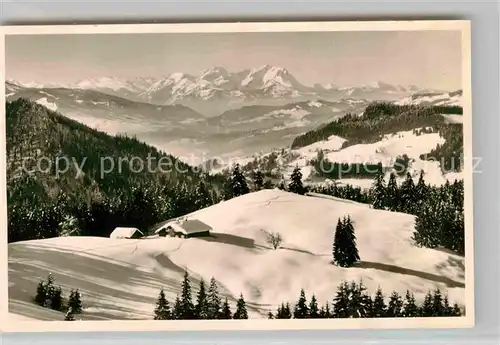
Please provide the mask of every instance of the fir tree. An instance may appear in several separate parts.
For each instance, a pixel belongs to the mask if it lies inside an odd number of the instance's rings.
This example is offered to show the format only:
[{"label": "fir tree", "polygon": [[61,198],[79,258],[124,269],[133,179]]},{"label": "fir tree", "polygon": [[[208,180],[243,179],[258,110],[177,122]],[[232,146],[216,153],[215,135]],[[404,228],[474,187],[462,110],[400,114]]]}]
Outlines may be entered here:
[{"label": "fir tree", "polygon": [[405,301],[402,313],[403,318],[404,317],[415,317],[419,316],[419,309],[417,305],[416,304],[414,295],[412,294],[407,290],[405,298]]},{"label": "fir tree", "polygon": [[326,301],[325,307],[324,318],[331,318],[332,316],[332,314],[329,303],[327,302]]},{"label": "fir tree", "polygon": [[245,302],[242,294],[240,294],[240,298],[238,299],[237,304],[236,310],[234,314],[233,319],[248,319],[248,315]]},{"label": "fir tree", "polygon": [[336,318],[349,318],[349,297],[350,299],[349,292],[349,284],[346,282],[342,282],[337,289],[337,293],[334,299],[333,305],[334,307],[333,316]]},{"label": "fir tree", "polygon": [[65,316],[64,320],[67,321],[75,321],[75,319],[71,308],[70,307],[65,315]]},{"label": "fir tree", "polygon": [[283,318],[286,319],[290,319],[292,318],[292,314],[290,306],[291,305],[287,302],[284,307],[283,312]]},{"label": "fir tree", "polygon": [[45,282],[43,280],[39,282],[37,286],[37,290],[35,298],[35,303],[36,303],[41,306],[45,306],[46,301],[47,297],[47,293],[46,286]]},{"label": "fir tree", "polygon": [[317,300],[314,294],[313,293],[309,306],[309,318],[318,318],[320,317],[320,313],[318,307]]},{"label": "fir tree", "polygon": [[254,189],[257,191],[261,190],[263,188],[264,184],[264,178],[262,173],[260,170],[256,170],[253,175],[253,179]]},{"label": "fir tree", "polygon": [[396,176],[393,172],[392,174],[391,172],[388,184],[386,190],[387,206],[389,210],[394,211],[398,211],[400,203],[398,186],[396,180]]},{"label": "fir tree", "polygon": [[170,307],[165,295],[163,288],[160,291],[156,304],[156,307],[154,311],[154,320],[166,320],[171,319],[171,316]]},{"label": "fir tree", "polygon": [[227,298],[225,298],[225,300],[223,304],[221,313],[220,318],[223,319],[230,319],[232,318],[232,314],[229,303]]},{"label": "fir tree", "polygon": [[415,188],[415,199],[417,203],[418,207],[415,209],[419,209],[421,204],[425,199],[427,195],[427,191],[428,189],[426,183],[425,185],[424,176],[424,172],[425,171],[421,170],[418,182]]},{"label": "fir tree", "polygon": [[81,295],[78,289],[74,290],[71,290],[69,298],[68,305],[72,310],[73,314],[78,314],[82,312],[83,308],[82,304]]},{"label": "fir tree", "polygon": [[186,270],[184,277],[182,285],[182,291],[180,301],[180,308],[179,312],[180,319],[194,319],[195,315],[194,310],[194,306],[192,301],[191,288],[189,278],[187,271]]},{"label": "fir tree", "polygon": [[378,318],[387,316],[387,307],[384,300],[384,296],[380,287],[379,286],[374,297],[373,301],[372,316]]},{"label": "fir tree", "polygon": [[377,174],[374,181],[373,189],[372,202],[373,208],[378,209],[385,209],[386,203],[387,203],[386,198],[386,189],[383,174]]},{"label": "fir tree", "polygon": [[453,316],[457,317],[462,315],[462,312],[458,304],[456,303],[454,303],[452,310],[452,316]]},{"label": "fir tree", "polygon": [[51,306],[50,304],[51,309],[59,311],[61,310],[63,306],[63,302],[62,291],[61,287],[54,287],[53,292],[51,299]]},{"label": "fir tree", "polygon": [[199,289],[197,297],[197,303],[195,307],[195,317],[198,319],[208,319],[209,309],[206,292],[205,289],[205,284],[203,279],[201,279],[200,282]]},{"label": "fir tree", "polygon": [[278,308],[277,306],[276,317],[274,318],[279,319],[283,319],[284,309],[285,307],[283,301],[280,306],[279,304]]},{"label": "fir tree", "polygon": [[239,164],[236,164],[232,172],[231,181],[231,188],[233,196],[235,197],[243,195],[249,193],[249,189],[245,177],[241,171]]},{"label": "fir tree", "polygon": [[212,197],[209,190],[203,181],[200,181],[194,192],[194,197],[193,197],[195,201],[196,209],[201,209],[209,206],[213,204]]},{"label": "fir tree", "polygon": [[366,293],[366,288],[361,280],[358,286],[353,280],[349,287],[349,296],[348,313],[349,317],[358,318],[363,318],[367,317],[372,314],[372,301],[370,297]]},{"label": "fir tree", "polygon": [[439,210],[436,206],[429,202],[425,202],[421,207],[418,215],[415,221],[415,230],[413,234],[413,239],[417,245],[430,248],[434,248],[439,246],[441,237],[441,230],[439,224]]},{"label": "fir tree", "polygon": [[319,311],[319,315],[318,318],[326,318],[326,316],[325,307],[323,306],[321,306]]},{"label": "fir tree", "polygon": [[175,300],[173,309],[171,314],[171,318],[174,319],[182,319],[181,302],[181,301],[178,295],[177,295]]},{"label": "fir tree", "polygon": [[416,209],[416,203],[415,194],[416,196],[415,186],[411,174],[407,171],[406,178],[401,185],[400,192],[400,201],[401,205],[398,210],[411,214],[414,214]]},{"label": "fir tree", "polygon": [[220,317],[221,309],[221,302],[220,298],[217,284],[215,278],[211,277],[210,285],[208,293],[208,319],[217,319]]},{"label": "fir tree", "polygon": [[356,262],[360,260],[359,254],[356,245],[356,238],[354,232],[354,228],[350,216],[344,217],[343,221],[338,223],[337,226],[334,238],[334,246],[333,250],[334,258],[334,263],[341,267],[350,267]]},{"label": "fir tree", "polygon": [[298,301],[294,309],[294,315],[293,315],[295,319],[303,319],[308,318],[309,311],[307,306],[307,302],[304,290],[302,289],[300,293],[300,296]]},{"label": "fir tree", "polygon": [[441,316],[453,316],[453,310],[452,306],[450,306],[448,297],[449,296],[445,295],[443,301],[443,315]]},{"label": "fir tree", "polygon": [[403,301],[400,296],[395,290],[391,295],[390,298],[387,309],[387,316],[390,317],[400,317],[402,312],[403,305]]},{"label": "fir tree", "polygon": [[443,305],[443,298],[441,292],[439,288],[435,288],[432,301],[432,316],[444,316],[445,313]]},{"label": "fir tree", "polygon": [[342,250],[342,240],[344,237],[344,229],[340,218],[339,217],[337,224],[334,234],[333,250],[333,261],[336,265],[340,266],[344,261],[344,258]]},{"label": "fir tree", "polygon": [[46,295],[47,299],[51,300],[55,293],[55,289],[54,284],[55,280],[52,274],[53,273],[49,273],[48,278],[47,276],[47,281],[45,285]]},{"label": "fir tree", "polygon": [[423,317],[428,317],[433,316],[433,297],[431,292],[429,291],[426,295],[423,303],[421,307],[420,314]]},{"label": "fir tree", "polygon": [[302,174],[300,168],[296,165],[291,175],[291,180],[288,189],[290,192],[302,195],[306,192],[302,183]]}]

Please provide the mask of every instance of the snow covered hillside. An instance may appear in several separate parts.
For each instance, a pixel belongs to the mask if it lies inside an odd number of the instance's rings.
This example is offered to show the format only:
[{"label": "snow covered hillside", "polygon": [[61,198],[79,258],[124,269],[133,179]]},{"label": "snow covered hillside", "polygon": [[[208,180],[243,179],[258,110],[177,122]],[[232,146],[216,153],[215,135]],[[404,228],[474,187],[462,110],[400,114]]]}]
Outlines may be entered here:
[{"label": "snow covered hillside", "polygon": [[[346,163],[376,164],[381,162],[384,167],[392,167],[397,157],[406,154],[410,159],[408,170],[412,175],[416,183],[418,181],[420,170],[424,170],[426,183],[439,186],[444,184],[447,180],[452,181],[463,178],[461,172],[442,173],[439,161],[428,161],[420,159],[420,155],[428,153],[438,145],[442,145],[446,141],[437,133],[424,133],[417,135],[412,131],[402,131],[396,133],[385,135],[382,140],[374,143],[353,145],[342,149],[342,145],[346,139],[333,135],[326,140],[319,141],[307,146],[296,149],[287,149],[279,150],[252,157],[245,157],[234,159],[230,163],[239,163],[242,167],[256,160],[266,161],[272,152],[276,157],[276,166],[272,172],[276,175],[282,175],[288,180],[296,165],[300,168],[303,176],[303,181],[309,184],[322,183],[326,180],[314,176],[315,171],[310,162],[317,157],[319,151],[323,152],[325,157],[331,162]],[[347,178],[336,181],[341,184],[349,184],[363,188],[371,188],[374,179],[366,178]],[[227,164],[218,166],[213,172],[218,172],[231,166]],[[392,170],[388,169],[385,176],[386,182]],[[399,183],[406,177],[402,176],[396,178]],[[455,115],[450,115],[450,123]]]},{"label": "snow covered hillside", "polygon": [[[214,229],[211,237],[186,239],[174,238],[150,238],[135,240],[83,237],[66,237],[20,242],[9,244],[9,307],[11,313],[38,319],[63,319],[63,315],[41,309],[31,302],[38,282],[52,272],[56,281],[66,291],[72,288],[79,288],[83,295],[84,309],[83,319],[151,319],[155,300],[161,287],[165,288],[168,299],[172,301],[179,292],[184,270],[188,270],[195,291],[201,277],[208,281],[213,275],[218,282],[222,294],[229,297],[234,311],[235,300],[241,292],[246,299],[250,317],[266,317],[267,312],[281,302],[295,302],[302,287],[309,296],[315,292],[319,302],[331,301],[341,280],[363,280],[369,292],[374,293],[378,286],[388,292],[394,290],[404,295],[407,289],[414,292],[419,302],[427,291],[438,286],[449,294],[450,300],[464,303],[464,258],[438,250],[414,247],[411,238],[414,228],[414,217],[410,215],[372,209],[368,206],[340,199],[298,195],[276,190],[263,190],[226,201],[188,215],[192,219],[199,219]],[[361,261],[357,267],[342,268],[331,265],[333,232],[338,218],[350,214],[354,224]],[[274,250],[267,244],[265,231],[280,233],[284,240],[280,249]]]},{"label": "snow covered hillside", "polygon": [[[461,173],[448,173],[443,175],[438,161],[427,161],[420,159],[420,155],[428,153],[438,145],[442,145],[445,141],[438,133],[430,133],[417,135],[412,131],[404,131],[384,136],[381,141],[370,144],[360,144],[354,145],[341,149],[344,139],[336,136],[331,136],[327,141],[323,141],[291,151],[300,154],[299,158],[293,161],[288,164],[288,174],[297,165],[302,168],[304,178],[308,178],[313,168],[308,166],[308,162],[316,157],[318,150],[322,150],[325,156],[330,162],[349,163],[370,163],[377,164],[379,161],[384,166],[390,167],[394,165],[396,157],[406,154],[411,160],[408,170],[417,182],[420,171],[424,170],[426,182],[432,185],[442,185],[448,180],[461,179]],[[365,188],[371,187],[373,179],[347,179],[340,181]],[[388,178],[390,171],[388,171],[385,178]]]},{"label": "snow covered hillside", "polygon": [[419,92],[415,93],[396,102],[394,104],[403,105],[417,105],[421,104],[449,106],[462,106],[462,102],[463,90],[458,90],[453,92],[429,92],[425,93]]}]

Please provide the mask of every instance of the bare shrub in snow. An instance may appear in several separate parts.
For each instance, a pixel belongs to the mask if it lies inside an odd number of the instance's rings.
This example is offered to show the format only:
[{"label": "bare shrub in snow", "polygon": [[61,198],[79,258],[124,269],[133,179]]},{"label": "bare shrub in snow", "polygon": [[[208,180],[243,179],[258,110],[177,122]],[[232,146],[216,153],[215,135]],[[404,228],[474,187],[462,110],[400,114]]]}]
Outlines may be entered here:
[{"label": "bare shrub in snow", "polygon": [[283,239],[280,233],[276,232],[266,232],[267,239],[267,243],[272,246],[275,250],[279,248],[283,241]]}]

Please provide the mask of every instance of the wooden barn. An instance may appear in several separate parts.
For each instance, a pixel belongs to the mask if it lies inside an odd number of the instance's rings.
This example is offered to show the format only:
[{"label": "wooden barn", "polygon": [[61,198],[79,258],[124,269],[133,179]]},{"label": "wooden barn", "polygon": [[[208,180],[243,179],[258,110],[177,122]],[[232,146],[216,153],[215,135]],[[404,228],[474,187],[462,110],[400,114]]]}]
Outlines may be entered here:
[{"label": "wooden barn", "polygon": [[144,236],[144,235],[139,229],[132,227],[116,227],[110,235],[111,240],[112,239],[136,239]]},{"label": "wooden barn", "polygon": [[194,237],[210,236],[210,232],[213,229],[208,225],[196,219],[190,219],[188,220],[177,220],[169,222],[164,225],[155,231],[155,235],[156,234],[160,236],[179,237],[187,238]]}]

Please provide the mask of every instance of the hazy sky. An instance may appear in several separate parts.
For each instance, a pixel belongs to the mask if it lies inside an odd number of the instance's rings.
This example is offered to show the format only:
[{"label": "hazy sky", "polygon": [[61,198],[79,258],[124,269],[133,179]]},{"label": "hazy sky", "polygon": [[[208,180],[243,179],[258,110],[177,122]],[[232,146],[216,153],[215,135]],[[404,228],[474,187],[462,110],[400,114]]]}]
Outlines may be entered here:
[{"label": "hazy sky", "polygon": [[287,33],[145,34],[58,35],[8,36],[6,40],[6,74],[8,79],[46,83],[53,82],[69,82],[81,79],[104,76],[128,77],[141,76],[163,76],[177,71],[196,75],[203,69],[221,65],[230,71],[237,71],[266,64],[277,65],[287,68],[299,81],[307,85],[334,83],[341,86],[364,84],[379,80],[399,84],[414,84],[419,86],[450,90],[461,88],[461,36],[459,31],[388,31],[382,32],[319,32]]}]

